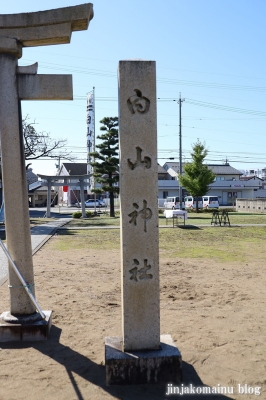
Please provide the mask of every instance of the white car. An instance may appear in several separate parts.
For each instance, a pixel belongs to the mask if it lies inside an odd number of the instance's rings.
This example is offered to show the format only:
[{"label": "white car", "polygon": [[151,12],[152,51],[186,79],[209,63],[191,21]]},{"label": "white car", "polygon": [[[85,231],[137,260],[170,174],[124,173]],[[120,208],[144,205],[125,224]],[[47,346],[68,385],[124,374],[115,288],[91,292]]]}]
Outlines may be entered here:
[{"label": "white car", "polygon": [[[86,201],[85,202],[85,207],[88,208],[95,208],[96,205],[96,208],[100,208],[105,206],[105,203],[101,200],[96,199],[96,202],[94,199],[90,199]],[[81,206],[81,203],[75,203],[76,206],[79,207]]]},{"label": "white car", "polygon": [[[165,199],[164,206],[166,209],[170,209],[169,208],[174,210],[175,209],[180,209],[179,195],[175,197],[168,197]],[[184,199],[183,197],[182,202],[182,209],[184,209],[185,208]]]}]

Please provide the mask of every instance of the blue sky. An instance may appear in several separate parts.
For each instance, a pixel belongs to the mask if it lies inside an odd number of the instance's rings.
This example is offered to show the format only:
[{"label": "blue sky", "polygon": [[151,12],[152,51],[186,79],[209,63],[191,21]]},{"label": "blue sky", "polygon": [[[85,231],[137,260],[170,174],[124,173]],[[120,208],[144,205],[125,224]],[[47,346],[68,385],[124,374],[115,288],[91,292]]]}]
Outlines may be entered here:
[{"label": "blue sky", "polygon": [[[266,96],[265,51],[264,41],[266,30],[265,26],[266,0],[167,0],[163,1],[139,0],[94,0],[94,16],[87,31],[73,32],[71,44],[24,49],[19,64],[26,65],[37,61],[39,65],[38,73],[47,74],[73,73],[74,101],[23,101],[22,106],[23,116],[28,115],[39,131],[48,131],[53,138],[68,138],[68,149],[75,154],[79,162],[86,162],[86,94],[95,86],[96,100],[96,134],[100,134],[98,121],[104,117],[118,115],[117,69],[119,60],[139,58],[156,61],[157,71],[158,162],[162,165],[172,156],[178,162],[179,140],[179,114],[177,101],[180,92],[185,100],[182,105],[183,159],[189,161],[191,147],[198,139],[206,144],[209,151],[207,162],[212,163],[222,163],[227,159],[232,166],[241,170],[266,167],[265,151],[266,139]],[[0,13],[4,14],[37,11],[81,4],[80,0],[66,0],[26,1],[11,0],[1,3]],[[34,173],[55,173],[55,160],[32,161]]]}]

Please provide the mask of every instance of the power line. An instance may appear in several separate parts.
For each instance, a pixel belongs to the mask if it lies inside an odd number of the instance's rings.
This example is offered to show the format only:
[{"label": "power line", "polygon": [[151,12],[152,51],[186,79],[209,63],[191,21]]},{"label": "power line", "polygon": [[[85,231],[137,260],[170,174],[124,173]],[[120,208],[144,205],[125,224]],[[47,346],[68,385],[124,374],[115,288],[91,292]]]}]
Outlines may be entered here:
[{"label": "power line", "polygon": [[266,116],[266,112],[251,110],[234,107],[205,102],[200,101],[191,99],[187,99],[188,104],[196,105],[199,106],[203,107],[212,108],[225,111],[241,113],[262,116]]},{"label": "power line", "polygon": [[[266,112],[253,110],[238,108],[239,107],[234,107],[205,102],[191,99],[187,99],[187,103],[193,105],[204,107],[211,108],[219,110],[231,112],[242,113],[250,115],[254,115],[259,116],[266,117]],[[112,97],[97,97],[96,100],[99,101],[114,101],[118,102],[118,98]],[[175,99],[173,98],[157,98],[157,100],[162,101],[175,101]],[[82,100],[86,98],[85,96],[75,96],[75,99],[80,100]]]},{"label": "power line", "polygon": [[[251,79],[265,80],[265,77],[253,77],[240,75],[228,74],[213,72],[207,71],[209,72],[203,71],[192,70],[186,69],[177,68],[163,67],[158,67],[158,69],[163,69],[167,70],[180,71],[195,73],[205,74],[210,75],[210,74],[214,75],[223,76],[230,76],[228,77]],[[42,53],[49,54],[55,56],[72,58],[76,59],[80,59],[96,61],[112,63],[115,63],[117,66],[117,60],[96,59],[94,58],[89,57],[79,56],[68,54],[57,53],[53,52],[41,51],[35,50],[35,53],[39,53],[44,54]]]},{"label": "power line", "polygon": [[[172,78],[164,78],[158,77],[157,80],[158,83],[182,85],[198,87],[202,87],[218,89],[224,89],[249,91],[262,92],[266,92],[266,87],[262,86],[256,86],[236,85],[226,84],[214,82],[207,82],[188,80],[183,80]],[[86,74],[108,77],[112,78],[116,78],[117,76],[116,72],[104,70],[86,68],[62,64],[54,63],[41,62],[39,62],[40,67],[64,71]],[[23,61],[27,61],[32,62],[32,59],[23,59]]]},{"label": "power line", "polygon": [[[195,126],[191,126],[183,125],[183,127],[192,129],[205,130],[219,132],[223,132],[238,133],[252,135],[264,135],[265,137],[265,133],[250,132],[244,131],[226,130],[214,128],[205,128]],[[158,124],[158,126],[163,126],[176,127],[179,125]],[[170,134],[166,135],[164,136],[169,136]],[[183,120],[183,117],[182,118]]]}]

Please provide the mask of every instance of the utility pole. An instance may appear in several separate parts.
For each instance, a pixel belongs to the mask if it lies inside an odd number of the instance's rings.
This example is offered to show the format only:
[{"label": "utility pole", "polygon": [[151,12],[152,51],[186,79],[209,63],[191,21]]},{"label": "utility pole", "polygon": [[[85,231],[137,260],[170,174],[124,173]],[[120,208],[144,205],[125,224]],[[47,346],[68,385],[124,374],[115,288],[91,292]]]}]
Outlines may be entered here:
[{"label": "utility pole", "polygon": [[[182,99],[181,96],[181,91],[179,94],[179,98],[178,102],[179,106],[179,175],[183,174],[182,173],[182,118],[181,114],[182,102],[186,100],[184,99]],[[180,184],[180,179],[179,182],[179,195],[180,211],[182,208],[182,188]]]}]

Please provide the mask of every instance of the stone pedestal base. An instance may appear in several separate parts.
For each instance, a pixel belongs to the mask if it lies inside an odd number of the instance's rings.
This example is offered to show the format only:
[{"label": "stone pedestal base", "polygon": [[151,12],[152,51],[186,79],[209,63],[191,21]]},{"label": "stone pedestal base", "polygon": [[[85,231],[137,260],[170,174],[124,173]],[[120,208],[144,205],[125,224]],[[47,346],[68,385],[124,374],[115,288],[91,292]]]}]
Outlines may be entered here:
[{"label": "stone pedestal base", "polygon": [[181,354],[175,345],[170,335],[161,335],[160,340],[161,350],[155,350],[140,351],[124,352],[122,350],[122,337],[109,337],[105,338],[105,356],[106,378],[106,384],[109,385],[137,384],[154,383],[182,383],[182,361]]},{"label": "stone pedestal base", "polygon": [[17,322],[8,322],[5,320],[9,319],[10,312],[3,312],[0,316],[0,342],[26,341],[36,341],[47,340],[49,332],[51,327],[52,321],[52,311],[43,311],[46,317],[45,320],[20,322],[21,320]]}]

